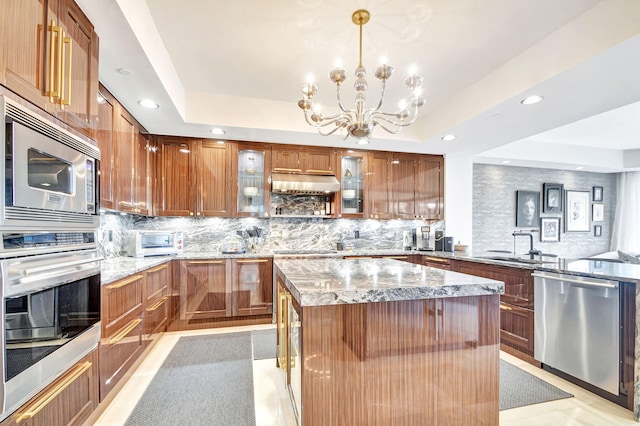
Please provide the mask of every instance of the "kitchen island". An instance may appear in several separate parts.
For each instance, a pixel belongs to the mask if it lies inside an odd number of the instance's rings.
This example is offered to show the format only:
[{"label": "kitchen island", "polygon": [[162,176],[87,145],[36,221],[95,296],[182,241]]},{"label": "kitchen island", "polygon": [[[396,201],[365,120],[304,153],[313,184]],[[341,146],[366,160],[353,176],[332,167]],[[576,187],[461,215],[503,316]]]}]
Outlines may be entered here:
[{"label": "kitchen island", "polygon": [[324,425],[393,425],[462,424],[497,425],[499,409],[499,296],[504,290],[503,282],[387,259],[351,260],[325,258],[319,259],[275,260],[274,273],[277,284],[279,365],[286,371],[287,383],[301,424],[305,426]]}]

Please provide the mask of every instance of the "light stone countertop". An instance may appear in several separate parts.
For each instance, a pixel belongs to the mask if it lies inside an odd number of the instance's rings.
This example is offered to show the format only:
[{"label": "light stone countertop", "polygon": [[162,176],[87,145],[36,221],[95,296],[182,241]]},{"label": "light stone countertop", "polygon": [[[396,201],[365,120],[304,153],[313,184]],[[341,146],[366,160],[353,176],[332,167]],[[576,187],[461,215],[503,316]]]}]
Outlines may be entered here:
[{"label": "light stone countertop", "polygon": [[342,304],[458,297],[500,294],[504,292],[504,283],[502,282],[444,270],[426,267],[392,259],[375,259],[347,260],[332,258],[316,259],[276,259],[274,265],[284,278],[285,284],[301,306],[316,306]]},{"label": "light stone countertop", "polygon": [[174,258],[170,256],[152,256],[150,257],[135,258],[133,257],[118,257],[106,259],[101,261],[101,284],[103,285],[111,283],[134,274],[170,261]]}]

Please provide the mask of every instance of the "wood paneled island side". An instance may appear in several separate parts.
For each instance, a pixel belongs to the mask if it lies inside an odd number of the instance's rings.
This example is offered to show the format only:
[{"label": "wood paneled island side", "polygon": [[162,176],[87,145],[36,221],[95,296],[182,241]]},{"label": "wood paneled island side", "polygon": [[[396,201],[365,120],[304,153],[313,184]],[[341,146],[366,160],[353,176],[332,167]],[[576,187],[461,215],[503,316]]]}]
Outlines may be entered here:
[{"label": "wood paneled island side", "polygon": [[474,424],[479,425],[497,425],[499,409],[499,296],[504,290],[503,282],[387,259],[348,260],[327,258],[320,259],[276,260],[274,271],[277,284],[278,348],[278,364],[286,373],[288,387],[301,425],[405,426]]}]

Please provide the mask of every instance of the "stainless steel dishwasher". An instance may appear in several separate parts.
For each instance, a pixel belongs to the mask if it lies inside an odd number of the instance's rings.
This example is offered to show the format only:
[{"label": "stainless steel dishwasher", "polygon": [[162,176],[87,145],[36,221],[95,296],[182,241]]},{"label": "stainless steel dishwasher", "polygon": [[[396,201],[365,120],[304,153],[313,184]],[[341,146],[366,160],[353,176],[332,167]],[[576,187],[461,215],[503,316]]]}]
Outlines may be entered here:
[{"label": "stainless steel dishwasher", "polygon": [[534,334],[534,356],[536,360],[613,394],[618,396],[620,383],[620,306],[619,283],[614,281],[535,271],[534,276],[535,313]]}]

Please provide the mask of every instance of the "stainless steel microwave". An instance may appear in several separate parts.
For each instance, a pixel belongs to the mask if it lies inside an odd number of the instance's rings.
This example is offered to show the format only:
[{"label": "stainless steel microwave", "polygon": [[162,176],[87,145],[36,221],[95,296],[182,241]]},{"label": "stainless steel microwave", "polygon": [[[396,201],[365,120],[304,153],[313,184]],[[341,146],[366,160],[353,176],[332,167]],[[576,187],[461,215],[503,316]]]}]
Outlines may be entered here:
[{"label": "stainless steel microwave", "polygon": [[91,230],[99,226],[98,207],[98,172],[100,153],[98,148],[90,141],[70,132],[4,96],[0,96],[0,105],[4,118],[4,129],[0,133],[2,154],[5,159],[5,167],[0,169],[4,183],[2,189],[4,202],[0,204],[0,226],[4,229]]},{"label": "stainless steel microwave", "polygon": [[126,232],[124,240],[124,248],[126,256],[137,257],[177,254],[183,252],[184,247],[183,232],[167,231],[155,231],[135,230]]}]

